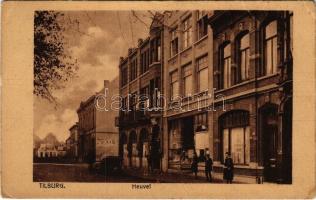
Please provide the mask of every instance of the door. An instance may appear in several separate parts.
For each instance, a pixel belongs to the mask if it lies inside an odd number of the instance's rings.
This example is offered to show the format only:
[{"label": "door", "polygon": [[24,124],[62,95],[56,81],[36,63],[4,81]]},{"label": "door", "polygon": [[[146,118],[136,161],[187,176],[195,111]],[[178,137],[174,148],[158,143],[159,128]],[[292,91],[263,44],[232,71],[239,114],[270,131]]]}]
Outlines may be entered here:
[{"label": "door", "polygon": [[271,105],[269,105],[262,109],[260,114],[261,114],[261,125],[262,147],[262,153],[264,172],[264,180],[269,182],[273,182],[277,181],[278,176],[277,171],[278,170],[277,165],[277,149],[278,139],[277,134],[278,136],[277,115],[277,106]]}]

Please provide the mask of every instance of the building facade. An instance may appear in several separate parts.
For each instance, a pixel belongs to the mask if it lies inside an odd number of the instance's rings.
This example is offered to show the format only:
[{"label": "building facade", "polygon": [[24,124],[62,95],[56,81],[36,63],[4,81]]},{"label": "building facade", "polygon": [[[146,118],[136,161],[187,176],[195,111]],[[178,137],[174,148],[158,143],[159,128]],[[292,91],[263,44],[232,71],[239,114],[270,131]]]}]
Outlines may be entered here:
[{"label": "building facade", "polygon": [[291,183],[292,174],[292,53],[293,49],[292,38],[292,13],[283,11],[215,11],[214,15],[210,17],[209,22],[213,30],[213,77],[213,85],[215,89],[215,96],[220,95],[225,96],[225,109],[221,109],[221,102],[215,102],[215,109],[212,113],[212,131],[213,137],[211,149],[213,155],[215,171],[221,172],[225,153],[230,151],[235,165],[235,174],[255,177],[259,180],[287,183]]},{"label": "building facade", "polygon": [[[177,170],[190,169],[194,152],[196,152],[200,160],[203,162],[205,154],[212,150],[212,125],[210,122],[211,114],[207,108],[209,101],[209,96],[213,88],[211,79],[208,78],[212,76],[212,55],[212,31],[208,24],[208,19],[212,12],[210,11],[173,11],[164,13],[164,22],[168,29],[164,31],[164,51],[165,55],[164,64],[163,84],[165,89],[164,94],[166,103],[164,109],[163,115],[164,121],[163,125],[164,135],[164,160],[163,167],[164,171],[168,170]],[[200,165],[205,164],[201,161]]]},{"label": "building facade", "polygon": [[120,154],[123,159],[123,165],[126,167],[139,168],[144,169],[148,167],[148,162],[147,158],[151,156],[151,165],[153,169],[161,169],[161,127],[162,129],[161,111],[157,108],[159,103],[158,96],[162,93],[161,80],[163,54],[162,47],[162,40],[163,28],[162,21],[163,19],[161,15],[155,15],[150,28],[149,36],[145,39],[138,39],[138,47],[128,49],[128,56],[120,59],[119,68],[120,74],[119,78],[120,82],[119,90],[121,98],[121,108],[117,122],[117,126],[119,126],[120,136]]},{"label": "building facade", "polygon": [[78,123],[76,123],[69,129],[70,133],[70,135],[67,139],[66,142],[67,156],[70,160],[74,161],[78,161],[79,151],[79,136],[78,127]]},{"label": "building facade", "polygon": [[[92,163],[100,162],[103,159],[108,156],[118,156],[118,131],[115,125],[115,119],[118,115],[118,110],[111,109],[111,97],[118,94],[117,88],[118,82],[118,78],[116,78],[112,81],[105,80],[103,89],[90,97],[85,101],[81,102],[80,106],[77,110],[79,120],[78,125],[78,157],[80,161]],[[71,131],[76,132],[74,127]]]}]

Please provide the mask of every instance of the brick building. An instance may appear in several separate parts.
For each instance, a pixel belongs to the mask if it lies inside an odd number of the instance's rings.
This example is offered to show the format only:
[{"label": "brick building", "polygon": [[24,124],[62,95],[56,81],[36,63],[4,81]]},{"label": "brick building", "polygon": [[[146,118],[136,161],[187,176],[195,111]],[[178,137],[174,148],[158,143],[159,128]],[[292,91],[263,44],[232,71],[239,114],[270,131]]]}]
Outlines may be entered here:
[{"label": "brick building", "polygon": [[[125,166],[140,167],[145,166],[144,155],[153,149],[154,130],[158,132],[156,141],[161,145],[155,150],[162,171],[174,171],[189,170],[194,151],[199,159],[199,167],[203,172],[205,155],[210,154],[214,161],[214,173],[222,173],[225,152],[231,153],[235,166],[235,175],[247,177],[252,180],[291,183],[292,179],[292,55],[293,48],[292,37],[292,13],[286,11],[166,11],[158,19],[154,19],[153,24],[157,24],[157,29],[150,28],[150,36],[145,40],[140,40],[137,48],[129,49],[128,56],[120,59],[120,91],[123,107],[118,122],[120,129],[120,152],[124,159]],[[141,111],[145,104],[151,107],[158,105],[163,107],[163,112]],[[150,98],[145,101],[133,98],[133,94],[148,94]],[[164,96],[155,93],[154,87]],[[156,61],[154,55],[161,55]],[[152,42],[158,37],[160,42]],[[157,102],[151,100],[158,96]]]},{"label": "brick building", "polygon": [[[214,15],[210,17],[209,22],[213,30],[213,81],[215,90],[215,96],[219,94],[225,96],[226,109],[217,109],[213,112],[212,121],[213,140],[211,147],[215,164],[215,171],[221,171],[225,152],[230,152],[234,161],[236,175],[245,175],[259,178],[263,177],[265,181],[274,181],[290,183],[292,175],[292,77],[292,14],[284,11],[215,11]],[[220,103],[216,103],[214,108],[221,107]]]},{"label": "brick building", "polygon": [[162,21],[163,19],[161,15],[155,15],[150,27],[149,36],[145,39],[139,39],[137,47],[128,49],[128,56],[120,59],[119,67],[120,73],[120,95],[122,98],[122,106],[117,123],[120,131],[120,153],[123,159],[123,163],[125,167],[145,168],[147,165],[147,156],[152,156],[152,165],[154,169],[160,169],[161,163],[160,161],[161,157],[161,112],[158,110],[150,110],[157,106],[158,102],[157,98],[162,91],[161,83],[162,63],[163,58],[162,45],[162,36],[163,30]]},{"label": "brick building", "polygon": [[105,80],[103,89],[90,97],[87,100],[80,103],[80,106],[77,110],[79,120],[78,125],[79,138],[78,143],[79,144],[78,153],[79,161],[87,162],[92,163],[96,162],[100,162],[105,156],[112,155],[118,156],[118,131],[116,126],[115,128],[115,119],[118,115],[118,111],[110,108],[111,102],[111,97],[118,94],[118,78],[116,78],[112,81]]},{"label": "brick building", "polygon": [[164,161],[163,168],[166,172],[167,169],[171,170],[190,169],[190,165],[194,151],[202,160],[206,152],[210,152],[210,146],[212,143],[212,125],[208,119],[210,115],[207,106],[212,89],[212,81],[208,78],[212,76],[212,32],[208,24],[208,19],[212,12],[210,11],[173,11],[164,13],[164,24],[169,28],[164,31],[164,49],[165,59],[163,60],[164,64],[163,84],[165,89],[164,94],[166,103],[163,115],[164,119]]}]

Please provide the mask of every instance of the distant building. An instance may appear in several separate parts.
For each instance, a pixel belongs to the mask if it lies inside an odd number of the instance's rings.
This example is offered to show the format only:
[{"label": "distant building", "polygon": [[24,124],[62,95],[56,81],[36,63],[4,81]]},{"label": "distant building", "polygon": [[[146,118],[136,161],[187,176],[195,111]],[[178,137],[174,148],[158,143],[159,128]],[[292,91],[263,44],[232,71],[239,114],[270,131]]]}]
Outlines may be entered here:
[{"label": "distant building", "polygon": [[78,128],[72,127],[71,132],[73,133],[78,132],[79,137],[78,140],[78,157],[80,161],[88,162],[92,163],[101,161],[105,157],[109,155],[114,155],[118,156],[118,131],[115,125],[115,118],[118,114],[118,111],[111,109],[111,97],[118,94],[117,88],[118,84],[118,79],[115,79],[111,82],[105,79],[104,83],[104,87],[102,90],[88,98],[87,100],[80,103],[80,106],[77,110],[79,121],[77,127]]},{"label": "distant building", "polygon": [[77,123],[74,125],[69,129],[70,133],[70,141],[71,141],[70,145],[70,149],[71,155],[74,160],[77,160],[78,156],[78,150],[79,140],[78,123]]},{"label": "distant building", "polygon": [[40,144],[40,146],[37,151],[37,157],[39,158],[43,158],[58,157],[58,152],[55,146],[51,144]]},{"label": "distant building", "polygon": [[57,147],[57,153],[58,157],[65,157],[67,152],[66,151],[66,145],[64,144],[59,144]]}]

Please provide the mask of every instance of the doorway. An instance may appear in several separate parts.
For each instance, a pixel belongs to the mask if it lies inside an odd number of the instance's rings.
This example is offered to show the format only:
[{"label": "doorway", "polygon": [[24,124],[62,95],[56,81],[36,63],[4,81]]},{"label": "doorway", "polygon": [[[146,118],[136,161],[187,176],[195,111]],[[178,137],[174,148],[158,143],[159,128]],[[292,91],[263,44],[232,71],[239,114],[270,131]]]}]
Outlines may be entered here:
[{"label": "doorway", "polygon": [[277,110],[277,106],[275,105],[270,104],[268,105],[263,107],[260,111],[260,130],[262,138],[262,154],[264,170],[264,177],[265,181],[272,182],[278,181],[277,180],[277,149],[278,139],[277,135],[278,131],[277,119],[278,121]]},{"label": "doorway", "polygon": [[193,149],[194,150],[195,149],[194,140],[194,120],[193,116],[188,117],[184,118],[182,120],[181,136],[182,140],[182,146],[183,150],[187,151],[191,149],[191,150]]}]

